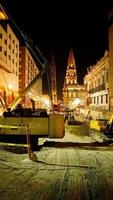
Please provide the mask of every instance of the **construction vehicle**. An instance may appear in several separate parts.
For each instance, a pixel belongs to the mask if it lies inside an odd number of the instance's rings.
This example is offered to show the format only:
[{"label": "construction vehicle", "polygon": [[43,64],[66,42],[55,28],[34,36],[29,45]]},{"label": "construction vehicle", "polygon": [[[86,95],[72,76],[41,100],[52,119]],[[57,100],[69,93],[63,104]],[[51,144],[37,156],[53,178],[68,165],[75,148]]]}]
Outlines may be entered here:
[{"label": "construction vehicle", "polygon": [[109,119],[101,119],[91,120],[90,123],[90,130],[93,130],[96,131],[94,130],[104,133],[105,136],[109,138],[113,138],[113,114],[112,114]]},{"label": "construction vehicle", "polygon": [[26,135],[26,128],[24,127],[28,127],[29,132],[31,139],[31,143],[32,149],[34,149],[38,143],[38,138],[40,137],[59,138],[63,138],[64,136],[65,131],[64,122],[64,115],[54,113],[54,112],[48,115],[46,111],[46,110],[41,109],[33,111],[32,109],[28,108],[23,108],[22,109],[21,104],[18,104],[22,97],[33,87],[49,66],[49,65],[45,59],[41,54],[40,56],[43,61],[43,66],[39,73],[38,74],[31,82],[21,93],[14,101],[7,110],[0,118],[0,138],[3,138],[4,136],[9,140],[7,141],[11,141],[11,138],[19,139],[20,138],[24,138]]},{"label": "construction vehicle", "polygon": [[15,139],[19,140],[19,138],[25,138],[27,132],[29,131],[29,133],[31,140],[31,145],[33,150],[34,146],[38,144],[38,138],[40,137],[59,138],[63,138],[64,136],[65,131],[64,124],[64,116],[60,114],[52,113],[48,115],[44,110],[37,111],[37,110],[34,111],[29,108],[22,108],[21,106],[17,108],[16,107],[20,101],[23,96],[27,94],[30,90],[37,82],[47,70],[48,69],[50,68],[49,64],[43,55],[40,51],[37,46],[32,46],[28,39],[24,35],[19,29],[17,26],[16,27],[20,33],[22,38],[23,38],[25,44],[29,50],[32,54],[37,59],[40,64],[42,68],[37,75],[31,82],[20,94],[14,101],[10,106],[6,112],[4,112],[3,116],[0,117],[0,140],[1,140],[6,137],[6,140],[10,141],[12,140],[10,139],[15,137]]},{"label": "construction vehicle", "polygon": [[44,61],[43,67],[40,71],[39,73],[31,82],[21,93],[14,101],[7,110],[7,111],[2,114],[4,115],[0,117],[0,139],[6,138],[8,142],[9,141],[12,141],[11,138],[15,138],[15,140],[21,138],[23,141],[26,135],[26,126],[29,131],[30,136],[31,140],[31,148],[34,149],[38,143],[38,138],[40,137],[59,138],[63,138],[64,136],[65,131],[64,122],[64,115],[54,113],[54,112],[48,115],[46,111],[46,110],[41,109],[33,111],[31,108],[23,108],[22,109],[21,104],[18,104],[21,99],[33,86],[43,74],[45,72],[49,65],[46,60],[42,57]]}]

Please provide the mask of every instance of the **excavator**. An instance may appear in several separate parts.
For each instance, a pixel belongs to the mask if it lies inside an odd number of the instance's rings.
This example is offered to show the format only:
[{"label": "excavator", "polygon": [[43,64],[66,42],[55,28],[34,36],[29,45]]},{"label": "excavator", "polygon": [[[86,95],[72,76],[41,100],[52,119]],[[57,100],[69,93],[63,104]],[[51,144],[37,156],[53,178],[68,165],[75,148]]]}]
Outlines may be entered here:
[{"label": "excavator", "polygon": [[103,133],[107,138],[112,139],[113,139],[113,114],[110,114],[112,115],[108,118],[110,119],[101,119],[93,120],[93,118],[90,122],[90,130],[94,130],[95,132],[95,130]]},{"label": "excavator", "polygon": [[38,51],[39,56],[37,57],[42,61],[40,61],[42,64],[42,68],[36,76],[31,82],[20,94],[3,114],[4,115],[0,117],[0,139],[4,137],[4,135],[7,140],[7,141],[11,141],[11,138],[14,138],[18,140],[20,139],[24,140],[26,135],[26,132],[29,131],[31,142],[31,148],[34,150],[38,144],[38,138],[40,137],[59,138],[63,138],[65,133],[64,119],[63,115],[57,113],[57,114],[53,112],[49,114],[47,114],[46,110],[42,109],[41,109],[34,111],[30,108],[23,108],[21,104],[19,103],[23,96],[27,94],[30,90],[37,82],[41,76],[45,73],[49,66],[49,64],[42,54]]},{"label": "excavator", "polygon": [[[38,61],[42,67],[38,74],[36,76],[31,82],[20,94],[8,108],[6,107],[7,111],[3,112],[3,116],[0,116],[0,141],[4,140],[4,137],[7,141],[8,142],[13,140],[11,139],[18,140],[22,140],[24,141],[26,137],[26,134],[29,132],[31,142],[31,146],[32,150],[36,148],[37,145],[38,147],[38,138],[42,137],[55,138],[63,138],[65,134],[64,117],[64,115],[62,114],[51,112],[53,113],[47,114],[46,110],[39,109],[38,112],[31,110],[33,109],[27,108],[23,108],[21,104],[19,103],[23,96],[26,95],[42,76],[50,67],[49,63],[48,62],[40,51],[37,46],[33,47],[29,41],[24,35],[21,31],[21,35],[23,39],[25,44],[30,51],[35,57]],[[1,103],[3,104],[1,97]]]}]

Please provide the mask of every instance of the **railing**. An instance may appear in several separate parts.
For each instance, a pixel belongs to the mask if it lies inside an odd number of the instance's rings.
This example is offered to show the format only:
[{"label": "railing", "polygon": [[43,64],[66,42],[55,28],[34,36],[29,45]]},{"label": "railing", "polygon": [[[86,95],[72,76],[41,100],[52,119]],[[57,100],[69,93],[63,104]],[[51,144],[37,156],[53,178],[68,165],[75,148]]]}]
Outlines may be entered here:
[{"label": "railing", "polygon": [[98,92],[106,89],[105,84],[103,84],[99,85],[99,86],[88,91],[90,94]]}]

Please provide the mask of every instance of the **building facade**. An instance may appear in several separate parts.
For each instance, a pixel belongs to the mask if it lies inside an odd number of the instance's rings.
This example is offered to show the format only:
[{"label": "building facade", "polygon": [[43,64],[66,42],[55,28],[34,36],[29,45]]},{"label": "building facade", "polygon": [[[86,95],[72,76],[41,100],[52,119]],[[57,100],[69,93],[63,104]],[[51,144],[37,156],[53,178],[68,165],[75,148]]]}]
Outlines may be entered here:
[{"label": "building facade", "polygon": [[[31,82],[39,72],[39,70],[32,56],[26,46],[20,46],[19,57],[19,92],[23,91]],[[38,106],[39,108],[41,104],[42,88],[42,80],[41,77],[28,93],[24,96],[23,100],[23,104],[27,107],[31,106],[33,102],[36,103],[37,108]]]},{"label": "building facade", "polygon": [[77,75],[76,66],[73,50],[71,49],[69,53],[68,63],[67,65],[66,74],[64,82],[63,93],[63,98],[64,106],[71,108],[75,108],[79,106],[84,106],[86,103],[86,91],[84,86],[83,85],[79,85],[77,82]]},{"label": "building facade", "polygon": [[[19,33],[11,22],[11,21],[6,14],[2,6],[0,4],[0,111],[3,106],[5,107],[9,107],[11,105],[15,98],[19,96],[20,92],[24,90],[39,72],[38,65],[31,53],[28,49],[23,42],[23,37],[21,42],[21,34]],[[24,105],[27,107],[34,105],[34,102],[36,102],[36,106],[40,106],[42,91],[42,80],[41,77],[33,87],[26,95],[22,100]],[[23,47],[21,46],[23,43]]]},{"label": "building facade", "polygon": [[87,106],[91,106],[89,107],[93,109],[104,110],[109,110],[109,86],[108,81],[109,63],[109,56],[108,51],[105,51],[104,55],[95,65],[91,66],[87,69],[87,73],[84,78],[84,84],[88,92],[87,99]]},{"label": "building facade", "polygon": [[113,111],[113,8],[109,14],[108,19],[109,24],[108,33],[109,40],[108,38],[109,42],[109,70],[108,74],[109,74],[108,78],[109,88],[109,100],[110,110]]},{"label": "building facade", "polygon": [[8,24],[2,22],[0,25],[0,94],[4,101],[6,105],[9,105],[14,99],[18,94],[19,82],[19,42],[16,36],[11,28]]}]

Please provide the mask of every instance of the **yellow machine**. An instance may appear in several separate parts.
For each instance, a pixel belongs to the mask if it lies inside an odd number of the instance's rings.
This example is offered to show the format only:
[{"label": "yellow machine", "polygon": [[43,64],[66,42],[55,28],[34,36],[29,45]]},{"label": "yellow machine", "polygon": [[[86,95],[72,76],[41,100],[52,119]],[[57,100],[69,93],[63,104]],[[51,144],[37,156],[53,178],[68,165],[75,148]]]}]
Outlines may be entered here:
[{"label": "yellow machine", "polygon": [[100,131],[104,130],[108,121],[109,120],[98,119],[100,120],[96,119],[98,120],[91,120],[90,123],[90,129],[94,129]]},{"label": "yellow machine", "polygon": [[27,129],[29,132],[29,133],[31,140],[32,149],[36,148],[33,146],[38,145],[38,138],[42,137],[55,138],[63,138],[64,136],[65,131],[64,124],[64,119],[63,115],[55,114],[51,114],[45,117],[34,116],[32,115],[28,117],[0,117],[0,135],[2,138],[2,140],[4,135],[10,142],[12,138],[15,138],[15,141],[18,141],[21,137],[21,140],[25,141],[26,139]]},{"label": "yellow machine", "polygon": [[112,114],[109,119],[110,120],[101,119],[95,120],[91,120],[90,123],[90,128],[91,130],[95,130],[104,132],[105,135],[111,138],[113,135],[113,114]]},{"label": "yellow machine", "polygon": [[6,139],[10,141],[12,137],[14,137],[18,139],[19,137],[26,136],[26,126],[29,131],[29,132],[31,139],[32,147],[33,149],[33,145],[37,144],[37,139],[40,137],[59,138],[60,138],[64,137],[65,130],[64,121],[64,115],[59,114],[55,114],[53,113],[49,115],[48,116],[46,112],[38,113],[29,109],[19,108],[20,109],[15,109],[16,106],[23,96],[24,95],[35,85],[38,80],[46,71],[49,67],[49,65],[47,61],[37,47],[35,47],[35,51],[32,49],[28,41],[26,41],[26,37],[25,39],[24,37],[25,43],[29,49],[31,51],[42,66],[42,68],[35,78],[31,81],[31,82],[21,93],[14,101],[7,112],[4,112],[4,115],[0,117],[0,140],[5,136]]}]

